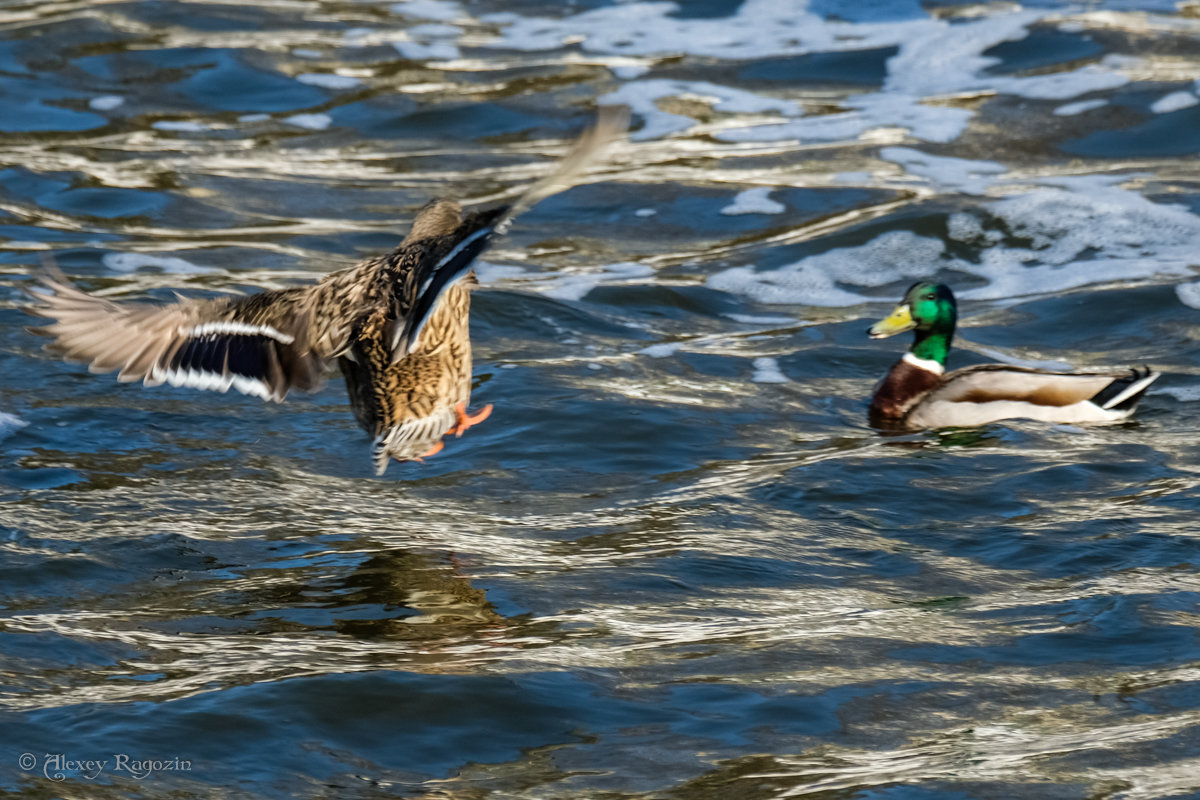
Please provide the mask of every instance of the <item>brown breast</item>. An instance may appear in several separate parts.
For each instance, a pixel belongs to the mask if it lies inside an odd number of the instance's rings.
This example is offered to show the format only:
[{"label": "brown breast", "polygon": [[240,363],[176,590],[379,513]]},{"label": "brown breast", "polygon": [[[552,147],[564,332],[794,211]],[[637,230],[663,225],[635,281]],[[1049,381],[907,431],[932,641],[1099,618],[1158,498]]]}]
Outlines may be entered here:
[{"label": "brown breast", "polygon": [[873,423],[901,420],[921,398],[941,384],[942,376],[913,365],[902,359],[895,364],[881,383],[874,394],[870,408],[870,417]]}]

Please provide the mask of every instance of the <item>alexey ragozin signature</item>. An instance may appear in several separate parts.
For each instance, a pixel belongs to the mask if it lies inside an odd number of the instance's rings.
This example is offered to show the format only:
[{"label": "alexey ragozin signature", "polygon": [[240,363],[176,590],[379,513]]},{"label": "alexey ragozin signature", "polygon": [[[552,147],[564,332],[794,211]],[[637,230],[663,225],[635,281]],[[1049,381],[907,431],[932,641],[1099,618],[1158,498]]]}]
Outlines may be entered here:
[{"label": "alexey ragozin signature", "polygon": [[132,778],[143,779],[157,772],[180,772],[193,770],[191,761],[177,757],[162,759],[135,758],[123,753],[118,753],[102,759],[81,759],[69,758],[63,753],[45,753],[40,761],[36,755],[27,752],[19,755],[18,764],[21,769],[28,771],[39,771],[49,780],[62,781],[70,777],[94,780],[105,772],[120,773]]}]

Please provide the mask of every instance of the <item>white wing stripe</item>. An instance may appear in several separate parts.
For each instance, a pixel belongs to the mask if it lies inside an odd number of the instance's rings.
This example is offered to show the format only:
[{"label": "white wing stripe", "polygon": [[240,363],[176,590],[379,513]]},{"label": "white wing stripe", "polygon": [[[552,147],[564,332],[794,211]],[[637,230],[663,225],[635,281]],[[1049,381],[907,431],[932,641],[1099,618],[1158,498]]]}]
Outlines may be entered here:
[{"label": "white wing stripe", "polygon": [[160,383],[165,382],[172,386],[195,388],[225,393],[231,387],[245,394],[259,397],[264,400],[276,400],[276,393],[262,380],[231,374],[224,375],[205,371],[166,369],[156,368],[149,374],[151,379]]},{"label": "white wing stripe", "polygon": [[233,321],[215,321],[201,324],[184,331],[183,335],[190,337],[196,337],[214,334],[225,333],[249,335],[262,334],[285,344],[290,344],[294,342],[294,337],[270,326],[262,325],[255,325]]}]

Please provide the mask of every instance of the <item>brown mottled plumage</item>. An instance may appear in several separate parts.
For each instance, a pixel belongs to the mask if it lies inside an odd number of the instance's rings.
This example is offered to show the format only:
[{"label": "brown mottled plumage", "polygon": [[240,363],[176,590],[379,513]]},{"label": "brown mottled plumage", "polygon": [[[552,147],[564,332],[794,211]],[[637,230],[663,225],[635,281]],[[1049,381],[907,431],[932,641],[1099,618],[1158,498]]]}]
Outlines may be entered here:
[{"label": "brown mottled plumage", "polygon": [[533,185],[512,204],[464,215],[458,202],[433,200],[418,214],[407,237],[393,251],[323,277],[315,286],[206,300],[183,299],[171,305],[117,303],[79,291],[51,266],[37,276],[49,293],[34,293],[30,313],[56,321],[35,331],[54,338],[49,347],[72,361],[88,363],[92,372],[120,371],[117,379],[226,391],[230,388],[280,402],[291,388],[312,390],[333,360],[341,367],[357,421],[375,437],[374,460],[380,475],[391,459],[408,460],[439,448],[441,437],[479,420],[464,415],[470,393],[471,355],[468,326],[469,286],[476,284],[470,266],[494,235],[503,234],[515,216],[542,199],[564,189],[624,131],[628,117],[625,108],[607,108],[554,173]]}]

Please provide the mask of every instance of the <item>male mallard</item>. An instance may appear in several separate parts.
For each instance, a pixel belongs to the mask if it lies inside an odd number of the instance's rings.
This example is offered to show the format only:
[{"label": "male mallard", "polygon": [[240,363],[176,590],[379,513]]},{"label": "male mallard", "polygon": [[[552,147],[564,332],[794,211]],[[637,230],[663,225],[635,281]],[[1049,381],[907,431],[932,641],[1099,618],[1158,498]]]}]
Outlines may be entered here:
[{"label": "male mallard", "polygon": [[1149,385],[1160,376],[1149,369],[1111,372],[1063,373],[998,364],[972,366],[945,373],[945,364],[956,325],[957,311],[954,295],[943,283],[919,282],[910,287],[892,314],[869,329],[871,338],[883,338],[910,330],[915,331],[913,346],[892,368],[877,388],[870,407],[872,425],[913,429],[974,426],[1005,419],[1021,418],[1063,423],[1114,422],[1129,417]]},{"label": "male mallard", "polygon": [[51,268],[37,276],[50,293],[34,293],[30,313],[57,321],[36,331],[55,338],[49,347],[99,373],[119,369],[118,380],[226,391],[230,388],[268,400],[282,401],[290,389],[313,390],[331,361],[338,361],[357,421],[374,436],[374,463],[381,475],[391,459],[409,460],[440,450],[442,435],[463,430],[487,416],[490,406],[473,417],[465,413],[470,394],[471,356],[468,326],[469,286],[476,284],[470,266],[495,235],[503,234],[515,216],[539,201],[566,188],[627,127],[627,110],[616,107],[601,109],[598,120],[551,175],[534,184],[512,204],[463,215],[459,203],[435,199],[419,212],[407,237],[391,252],[326,276],[314,286],[205,300],[184,299],[169,305],[118,303],[85,294]]}]

